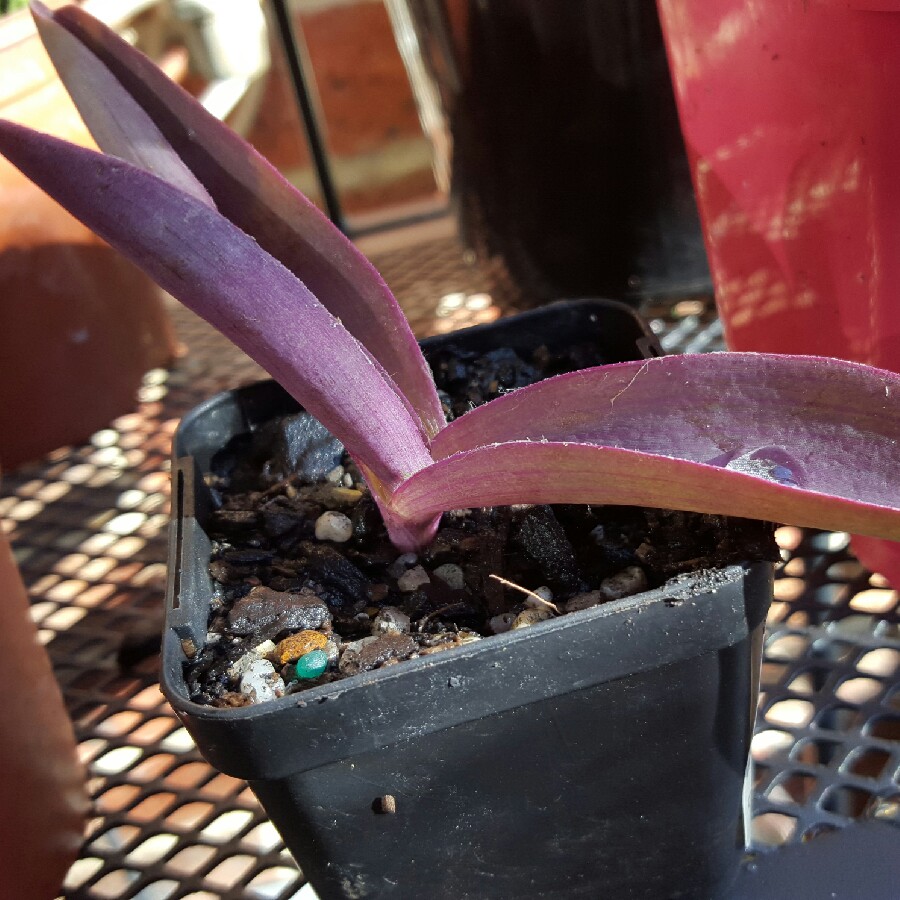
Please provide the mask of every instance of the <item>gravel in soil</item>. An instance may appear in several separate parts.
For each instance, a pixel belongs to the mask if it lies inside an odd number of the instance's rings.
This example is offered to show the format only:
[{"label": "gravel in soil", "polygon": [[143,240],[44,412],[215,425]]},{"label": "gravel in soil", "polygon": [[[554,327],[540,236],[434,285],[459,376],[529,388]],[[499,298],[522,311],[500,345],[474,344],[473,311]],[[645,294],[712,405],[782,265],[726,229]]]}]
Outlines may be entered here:
[{"label": "gravel in soil", "polygon": [[[434,542],[418,554],[399,554],[389,541],[379,513],[359,473],[339,443],[304,412],[268,423],[253,433],[234,439],[215,459],[207,481],[216,506],[206,527],[214,544],[209,569],[215,587],[206,643],[185,666],[188,687],[193,701],[218,706],[238,706],[271,699],[367,671],[440,652],[659,586],[678,574],[750,560],[779,558],[771,524],[716,516],[632,507],[573,506],[522,506],[456,510],[445,514]],[[505,392],[558,373],[601,363],[587,345],[573,347],[565,357],[554,357],[541,348],[527,361],[504,349],[482,356],[443,350],[429,360],[449,420]]]}]

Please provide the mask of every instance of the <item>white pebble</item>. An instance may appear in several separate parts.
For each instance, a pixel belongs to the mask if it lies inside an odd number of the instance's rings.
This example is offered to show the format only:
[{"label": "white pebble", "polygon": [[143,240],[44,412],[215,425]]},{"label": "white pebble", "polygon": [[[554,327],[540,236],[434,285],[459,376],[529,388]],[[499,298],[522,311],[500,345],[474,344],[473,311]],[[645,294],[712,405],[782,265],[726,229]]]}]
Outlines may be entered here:
[{"label": "white pebble", "polygon": [[353,526],[351,520],[342,513],[334,511],[326,511],[315,522],[315,535],[318,540],[325,541],[330,541],[342,543],[348,541],[353,535]]},{"label": "white pebble", "polygon": [[386,633],[409,633],[411,624],[410,619],[406,614],[396,607],[384,607],[375,618],[372,624],[372,630],[375,635]]},{"label": "white pebble", "polygon": [[545,586],[537,587],[532,593],[534,596],[528,595],[525,600],[526,606],[542,609],[546,608],[546,604],[553,600],[553,593],[549,587]]},{"label": "white pebble", "polygon": [[240,692],[250,697],[253,702],[272,700],[284,695],[285,689],[284,683],[280,676],[276,673],[275,668],[268,660],[258,658],[249,665],[241,678],[240,685]]},{"label": "white pebble", "polygon": [[458,565],[452,563],[448,563],[439,566],[433,570],[433,574],[440,579],[452,589],[462,590],[465,586],[464,575],[463,569]]},{"label": "white pebble", "polygon": [[236,681],[240,679],[248,669],[252,663],[262,658],[256,652],[252,651],[246,653],[228,668],[228,674],[231,679]]},{"label": "white pebble", "polygon": [[418,558],[415,553],[409,552],[401,555],[387,568],[388,574],[395,579],[400,577],[407,569],[416,564]]},{"label": "white pebble", "polygon": [[500,634],[509,631],[516,617],[514,613],[504,613],[493,617],[489,620],[488,624],[493,634]]},{"label": "white pebble", "polygon": [[600,587],[609,599],[618,599],[635,594],[647,589],[648,585],[646,574],[639,566],[630,566],[613,576],[602,581]]},{"label": "white pebble", "polygon": [[397,580],[399,590],[406,592],[412,592],[416,590],[424,584],[430,583],[430,578],[428,574],[420,564],[403,573]]},{"label": "white pebble", "polygon": [[326,474],[326,480],[330,483],[335,484],[342,483],[345,472],[343,465],[338,465]]},{"label": "white pebble", "polygon": [[267,656],[276,651],[276,644],[271,640],[266,640],[252,649],[254,653],[261,657]]}]

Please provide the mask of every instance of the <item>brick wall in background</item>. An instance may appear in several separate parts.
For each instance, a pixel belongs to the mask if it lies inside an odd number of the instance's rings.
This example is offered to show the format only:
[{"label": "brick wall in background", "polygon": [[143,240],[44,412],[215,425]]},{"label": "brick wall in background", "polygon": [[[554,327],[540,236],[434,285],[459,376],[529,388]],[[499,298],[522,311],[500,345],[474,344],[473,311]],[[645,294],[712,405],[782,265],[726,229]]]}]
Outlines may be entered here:
[{"label": "brick wall in background", "polygon": [[[437,193],[431,167],[431,149],[420,128],[415,103],[382,0],[294,0],[293,16],[302,27],[316,79],[335,178],[346,211],[359,212],[431,198]],[[273,39],[272,68],[256,121],[248,136],[252,143],[300,188],[315,196],[315,184],[306,143],[280,46]]]}]

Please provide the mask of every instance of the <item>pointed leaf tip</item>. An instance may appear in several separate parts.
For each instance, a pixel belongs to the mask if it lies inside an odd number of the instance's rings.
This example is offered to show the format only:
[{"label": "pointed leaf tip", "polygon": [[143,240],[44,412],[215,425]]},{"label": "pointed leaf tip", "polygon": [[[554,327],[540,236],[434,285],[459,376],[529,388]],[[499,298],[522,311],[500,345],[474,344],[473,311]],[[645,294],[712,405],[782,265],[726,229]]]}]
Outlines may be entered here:
[{"label": "pointed leaf tip", "polygon": [[150,118],[100,60],[74,36],[57,22],[50,10],[40,4],[32,9],[32,14],[42,41],[64,85],[97,144],[106,152],[136,165],[167,181],[210,206],[215,206],[207,191],[179,157]]},{"label": "pointed leaf tip", "polygon": [[256,240],[271,255],[292,271],[375,357],[415,409],[427,436],[432,437],[446,423],[428,367],[398,302],[373,266],[327,218],[247,143],[219,121],[147,59],[110,30],[77,7],[67,6],[53,14],[53,18],[102,62],[157,127],[174,151],[208,192],[221,213]]}]

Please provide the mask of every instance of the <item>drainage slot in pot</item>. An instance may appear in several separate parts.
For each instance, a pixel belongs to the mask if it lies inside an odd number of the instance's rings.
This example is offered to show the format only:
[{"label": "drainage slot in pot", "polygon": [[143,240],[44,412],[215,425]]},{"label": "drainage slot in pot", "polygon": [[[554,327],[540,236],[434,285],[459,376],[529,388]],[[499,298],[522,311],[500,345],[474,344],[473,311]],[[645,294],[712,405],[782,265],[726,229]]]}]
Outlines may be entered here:
[{"label": "drainage slot in pot", "polygon": [[[174,487],[172,502],[174,506],[174,514],[172,518],[172,526],[174,530],[175,547],[183,547],[183,532],[184,512],[183,508],[184,488],[184,479],[183,472],[179,467],[175,474],[173,487]],[[181,575],[182,567],[179,565],[173,568],[171,589],[170,608],[175,610],[180,608],[181,585]]]}]

